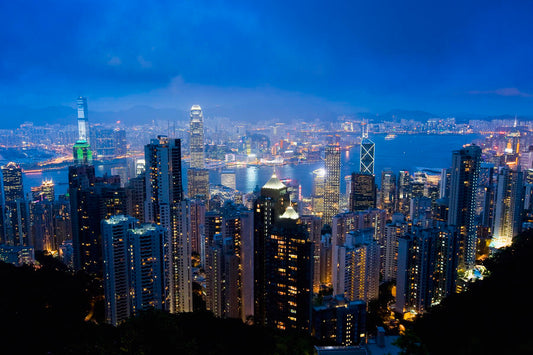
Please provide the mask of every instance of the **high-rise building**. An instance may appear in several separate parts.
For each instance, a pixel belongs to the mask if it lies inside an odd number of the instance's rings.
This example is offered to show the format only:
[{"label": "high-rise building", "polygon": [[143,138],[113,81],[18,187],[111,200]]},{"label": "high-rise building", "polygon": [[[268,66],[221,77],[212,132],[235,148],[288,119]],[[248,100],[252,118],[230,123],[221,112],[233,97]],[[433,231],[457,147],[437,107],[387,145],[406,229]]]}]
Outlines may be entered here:
[{"label": "high-rise building", "polygon": [[161,225],[170,230],[171,220],[171,216],[170,212],[172,204],[180,202],[183,198],[182,174],[181,165],[181,141],[178,139],[170,139],[164,136],[158,136],[158,139],[152,139],[150,144],[145,146],[146,186],[145,221]]},{"label": "high-rise building", "polygon": [[106,313],[106,322],[116,326],[131,316],[137,315],[140,311],[150,309],[163,309],[165,304],[164,281],[164,259],[163,246],[166,234],[162,226],[148,225],[139,226],[136,219],[130,216],[118,215],[102,221],[102,232],[104,264],[104,282]]},{"label": "high-rise building", "polygon": [[391,215],[396,211],[396,176],[391,169],[386,169],[382,171],[381,180],[380,203],[380,208],[387,210],[388,214]]},{"label": "high-rise building", "polygon": [[188,192],[188,198],[193,199],[209,200],[210,196],[209,181],[209,170],[207,169],[189,168],[187,172],[187,176],[188,184],[187,182]]},{"label": "high-rise building", "polygon": [[244,249],[248,252],[247,258],[251,252],[252,229],[249,224],[251,220],[251,212],[231,203],[226,203],[218,214],[218,218],[209,218],[213,220],[219,220],[219,231],[212,236],[206,246],[206,260],[205,264],[206,278],[207,308],[219,317],[238,318],[244,319],[251,314],[249,310],[245,310],[246,303],[250,303],[251,299],[243,286],[251,287],[250,280],[245,280],[244,276]]},{"label": "high-rise building", "polygon": [[383,249],[382,265],[381,270],[382,276],[382,280],[386,282],[389,281],[395,281],[397,276],[398,254],[398,243],[399,238],[407,233],[409,225],[406,223],[405,218],[402,214],[398,213],[393,214],[391,223],[387,224],[385,228],[385,233],[384,242],[382,246],[384,250]]},{"label": "high-rise building", "polygon": [[430,307],[439,303],[447,296],[455,292],[455,285],[457,277],[458,247],[457,233],[455,228],[442,223],[433,228],[426,229],[415,225],[412,231],[403,236],[399,237],[396,288],[396,310],[403,313],[409,311],[424,312]]},{"label": "high-rise building", "polygon": [[322,216],[324,212],[324,200],[325,178],[326,172],[324,168],[320,168],[313,171],[313,179],[312,202],[312,210],[315,215]]},{"label": "high-rise building", "polygon": [[102,236],[103,252],[104,274],[104,284],[106,308],[106,322],[115,326],[129,318],[131,314],[131,306],[128,263],[129,257],[128,253],[127,230],[133,229],[136,222],[135,218],[123,216],[115,216],[107,220],[102,221]]},{"label": "high-rise building", "polygon": [[351,186],[352,191],[351,191],[349,199],[349,207],[350,211],[360,211],[370,209],[376,207],[376,190],[375,179],[374,175],[369,174],[357,173],[352,173]]},{"label": "high-rise building", "polygon": [[292,329],[300,331],[309,332],[311,327],[311,316],[313,277],[313,255],[312,244],[307,233],[305,226],[301,224],[298,214],[290,205],[273,225],[269,236],[265,242],[265,247],[264,266],[266,273],[264,288],[265,292],[265,325],[279,329]]},{"label": "high-rise building", "polygon": [[493,236],[491,244],[496,248],[510,246],[514,237],[520,232],[522,219],[523,205],[523,193],[524,187],[523,178],[523,174],[519,169],[513,170],[508,166],[500,167],[497,177],[498,181],[495,199],[496,203],[494,217],[494,221]]},{"label": "high-rise building", "polygon": [[330,144],[326,146],[325,153],[325,165],[324,200],[324,205],[323,224],[331,224],[332,217],[338,213],[340,209],[340,177],[341,161],[340,154],[341,156],[340,146],[337,144]]},{"label": "high-rise building", "polygon": [[[205,223],[206,205],[204,201],[196,199],[190,200],[191,222],[191,252],[199,254],[204,257],[200,258],[205,259]],[[201,263],[203,267],[205,263]]]},{"label": "high-rise building", "polygon": [[177,139],[170,139],[163,136],[159,136],[149,144],[145,146],[146,184],[145,221],[164,227],[167,232],[165,247],[165,269],[166,289],[168,301],[168,308],[172,313],[192,311],[192,281],[191,258],[190,205],[188,201],[183,200],[183,193],[181,163],[181,141]]},{"label": "high-rise building", "polygon": [[190,112],[190,138],[189,142],[190,152],[190,168],[205,169],[205,150],[204,133],[203,114],[200,105],[192,105]]},{"label": "high-rise building", "polygon": [[320,340],[327,342],[333,342],[342,346],[353,346],[365,341],[366,327],[366,305],[364,301],[350,301],[341,295],[337,295],[334,297],[330,296],[326,296],[322,305],[313,307],[313,314],[312,319],[314,336]]},{"label": "high-rise building", "polygon": [[145,175],[143,174],[130,179],[129,180],[125,187],[125,190],[127,198],[127,214],[135,218],[143,224],[145,220],[145,212],[144,207],[146,196],[146,186]]},{"label": "high-rise building", "polygon": [[45,179],[40,186],[36,186],[31,188],[32,198],[30,200],[34,202],[46,200],[52,202],[54,201],[55,195],[55,186],[52,180]]},{"label": "high-rise building", "polygon": [[346,239],[344,245],[335,247],[334,251],[333,272],[333,295],[342,295],[351,301],[362,300],[367,303],[370,301],[378,298],[379,288],[380,262],[380,249],[376,239],[374,239],[374,228],[368,228],[350,232],[346,235]]},{"label": "high-rise building", "polygon": [[360,172],[364,174],[369,174],[374,175],[375,151],[375,143],[368,138],[368,131],[363,125],[363,135],[360,147]]},{"label": "high-rise building", "polygon": [[24,193],[22,175],[22,171],[21,167],[17,164],[13,162],[9,162],[9,163],[1,168],[2,175],[3,187],[4,202],[14,202],[20,199],[24,199]]},{"label": "high-rise building", "polygon": [[410,198],[411,197],[410,184],[411,177],[408,171],[400,171],[398,177],[398,211],[406,216],[409,212]]},{"label": "high-rise building", "polygon": [[109,128],[105,128],[96,126],[92,128],[91,135],[91,147],[93,148],[93,152],[99,159],[106,160],[112,159],[115,155],[116,142],[115,135],[115,130]]},{"label": "high-rise building", "polygon": [[[314,269],[313,273],[314,277],[313,282],[313,292],[318,293],[322,284],[321,279],[321,264],[327,264],[323,267],[327,267],[328,260],[327,255],[326,248],[322,246],[321,239],[322,222],[320,217],[313,215],[305,215],[301,217],[301,221],[304,226],[306,226],[307,231],[310,240],[313,244],[313,259]],[[331,264],[331,249],[329,249],[329,260]],[[331,244],[331,232],[329,238],[329,247]],[[326,252],[324,256],[322,255],[322,251]]]},{"label": "high-rise building", "polygon": [[82,270],[95,275],[101,276],[103,272],[101,234],[101,220],[109,218],[114,215],[126,213],[126,193],[120,185],[120,177],[113,176],[96,177],[94,166],[90,165],[69,166],[69,187],[68,191],[70,199],[72,236],[73,242],[73,260],[75,270]]},{"label": "high-rise building", "polygon": [[79,97],[77,100],[77,106],[78,128],[78,141],[84,141],[89,143],[89,133],[88,114],[87,99],[84,97]]},{"label": "high-rise building", "polygon": [[0,207],[0,220],[1,224],[0,237],[1,242],[10,245],[28,246],[33,245],[31,238],[29,207],[27,201],[24,200],[24,192],[21,167],[14,162],[10,162],[1,168],[2,177],[1,181],[3,188],[1,192]]},{"label": "high-rise building", "polygon": [[452,152],[452,166],[450,190],[448,220],[448,224],[457,227],[461,236],[461,244],[460,267],[463,271],[471,269],[475,266],[477,245],[477,227],[475,209],[476,195],[478,188],[478,181],[481,157],[481,147],[474,145],[467,145],[463,149]]},{"label": "high-rise building", "polygon": [[73,154],[74,164],[77,165],[91,164],[93,159],[93,154],[89,144],[87,141],[83,141],[79,140],[74,144],[73,149]]},{"label": "high-rise building", "polygon": [[290,205],[290,198],[286,187],[274,174],[269,181],[263,186],[258,197],[254,202],[254,239],[253,243],[254,247],[254,255],[253,259],[254,271],[254,319],[257,324],[267,325],[266,302],[268,301],[266,287],[269,281],[268,276],[269,270],[266,265],[266,254],[272,251],[268,249],[268,242],[271,237],[272,225],[278,221],[280,217]]}]

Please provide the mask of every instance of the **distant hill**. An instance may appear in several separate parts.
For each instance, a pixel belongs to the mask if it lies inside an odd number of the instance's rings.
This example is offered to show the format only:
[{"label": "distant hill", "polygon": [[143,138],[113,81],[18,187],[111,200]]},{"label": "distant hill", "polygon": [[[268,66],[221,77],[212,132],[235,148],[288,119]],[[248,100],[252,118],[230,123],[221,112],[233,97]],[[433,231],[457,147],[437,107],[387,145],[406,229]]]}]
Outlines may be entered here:
[{"label": "distant hill", "polygon": [[[340,112],[340,109],[336,109],[317,103],[307,106],[295,106],[282,102],[272,102],[268,106],[262,103],[245,102],[239,105],[219,106],[203,106],[204,116],[210,118],[223,117],[242,122],[256,122],[261,121],[265,123],[284,122],[290,122],[296,120],[313,121],[318,118],[319,120],[332,122],[346,118],[395,121],[403,119],[424,122],[430,118],[441,117],[455,117],[457,122],[467,122],[472,119],[488,120],[493,119],[513,119],[515,115],[497,115],[493,116],[463,113],[453,114],[437,114],[423,111],[396,109],[380,114],[367,112],[349,113]],[[14,129],[26,122],[32,122],[36,125],[53,124],[76,124],[76,108],[67,106],[54,106],[39,108],[30,108],[22,106],[2,106],[0,110],[0,129]],[[132,125],[149,123],[153,121],[188,121],[188,110],[172,108],[156,108],[145,105],[138,105],[123,110],[111,111],[101,111],[93,110],[89,104],[89,119],[91,123],[113,124],[117,121]],[[530,117],[518,116],[519,120],[531,119]]]}]

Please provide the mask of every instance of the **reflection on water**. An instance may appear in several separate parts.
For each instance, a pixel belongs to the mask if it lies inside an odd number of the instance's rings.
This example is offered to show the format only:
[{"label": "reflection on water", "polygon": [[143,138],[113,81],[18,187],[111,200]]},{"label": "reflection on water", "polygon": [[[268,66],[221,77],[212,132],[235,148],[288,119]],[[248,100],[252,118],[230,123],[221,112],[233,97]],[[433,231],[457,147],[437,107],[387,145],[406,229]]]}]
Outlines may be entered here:
[{"label": "reflection on water", "polygon": [[[453,150],[459,149],[465,144],[470,143],[479,137],[478,135],[399,135],[393,140],[385,140],[383,136],[377,136],[372,138],[376,144],[375,170],[376,174],[376,179],[379,185],[382,169],[389,168],[396,172],[400,170],[407,170],[412,173],[417,167],[436,168],[445,168],[451,166],[451,154]],[[309,164],[273,166],[254,166],[234,168],[236,176],[237,189],[243,192],[252,192],[256,186],[260,187],[267,182],[275,170],[279,178],[291,178],[299,181],[302,187],[302,195],[310,196],[312,189],[312,171],[319,168],[323,167],[323,161]],[[32,186],[39,186],[44,179],[52,179],[55,183],[56,195],[65,194],[68,187],[68,168],[35,174],[24,174],[24,186],[26,193],[29,193]],[[345,181],[343,177],[359,170],[359,145],[341,155],[341,191],[345,191]],[[220,184],[220,169],[211,171],[209,181],[213,184]],[[98,165],[97,170],[97,175],[110,174],[111,166]],[[187,166],[183,163],[183,184],[185,190],[187,186]]]}]

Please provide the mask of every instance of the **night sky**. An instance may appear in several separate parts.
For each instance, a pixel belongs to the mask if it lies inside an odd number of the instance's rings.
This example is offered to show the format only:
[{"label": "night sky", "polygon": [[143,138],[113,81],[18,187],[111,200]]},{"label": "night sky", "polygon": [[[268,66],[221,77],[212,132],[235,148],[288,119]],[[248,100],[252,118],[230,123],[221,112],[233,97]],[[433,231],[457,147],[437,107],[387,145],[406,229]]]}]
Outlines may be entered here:
[{"label": "night sky", "polygon": [[394,109],[424,110],[438,114],[463,113],[533,115],[533,1],[397,1],[159,1],[155,4],[144,1],[27,1],[0,1],[0,106],[16,105],[38,107],[66,105],[74,107],[76,96],[88,96],[91,110],[121,110],[137,105],[186,109],[194,103],[231,110],[240,108],[264,110],[286,107],[299,113],[317,112],[318,108],[347,113],[366,111],[378,113]]}]

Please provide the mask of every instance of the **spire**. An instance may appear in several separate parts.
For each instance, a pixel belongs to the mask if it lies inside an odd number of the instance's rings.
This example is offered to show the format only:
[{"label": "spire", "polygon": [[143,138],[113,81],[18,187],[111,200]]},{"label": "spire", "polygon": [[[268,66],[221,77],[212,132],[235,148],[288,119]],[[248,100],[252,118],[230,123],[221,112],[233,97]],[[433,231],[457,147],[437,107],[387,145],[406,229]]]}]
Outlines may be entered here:
[{"label": "spire", "polygon": [[368,132],[367,121],[366,123],[363,119],[362,126],[362,137],[363,139],[367,139],[368,137]]}]

